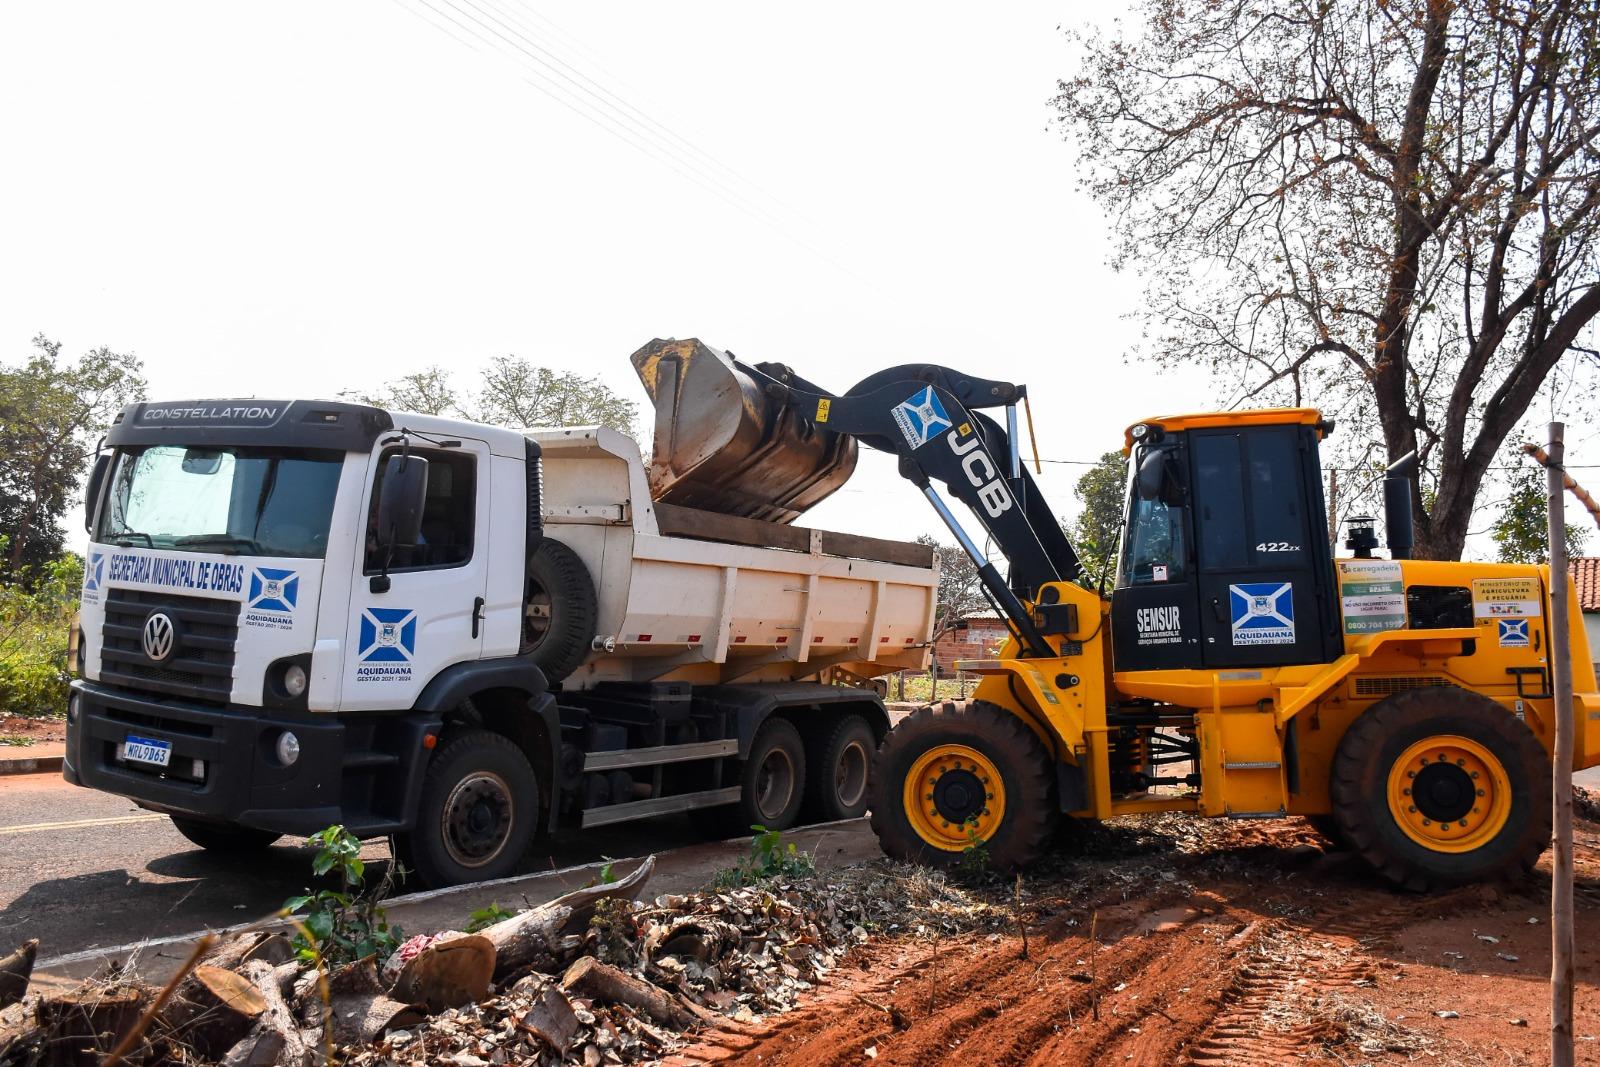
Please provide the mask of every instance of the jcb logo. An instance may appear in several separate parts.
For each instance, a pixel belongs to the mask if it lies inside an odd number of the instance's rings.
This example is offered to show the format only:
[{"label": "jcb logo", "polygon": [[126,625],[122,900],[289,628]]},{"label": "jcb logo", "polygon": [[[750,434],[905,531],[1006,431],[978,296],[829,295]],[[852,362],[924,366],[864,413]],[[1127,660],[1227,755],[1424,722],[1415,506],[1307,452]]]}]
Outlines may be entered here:
[{"label": "jcb logo", "polygon": [[962,440],[963,435],[951,433],[945,435],[953,451],[962,458],[961,465],[971,485],[976,488],[978,497],[990,517],[997,518],[1004,512],[1012,507],[1013,500],[1007,487],[998,477],[998,473],[988,455],[978,447],[980,442],[977,433],[965,435],[965,444]]}]

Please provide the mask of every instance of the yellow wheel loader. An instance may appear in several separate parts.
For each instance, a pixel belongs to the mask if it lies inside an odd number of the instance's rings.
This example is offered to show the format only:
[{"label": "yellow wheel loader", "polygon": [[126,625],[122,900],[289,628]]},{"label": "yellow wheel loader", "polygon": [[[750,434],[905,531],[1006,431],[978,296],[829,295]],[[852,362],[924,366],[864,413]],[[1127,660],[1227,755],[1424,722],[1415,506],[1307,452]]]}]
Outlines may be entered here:
[{"label": "yellow wheel loader", "polygon": [[[643,376],[708,422],[714,395],[738,397],[713,477],[697,480],[686,451],[658,434],[656,463],[673,464],[678,487],[711,507],[756,483],[775,499],[823,484],[842,440],[892,453],[978,567],[986,593],[1011,633],[994,658],[958,664],[982,677],[970,703],[921,709],[892,729],[875,758],[871,785],[872,825],[888,854],[948,866],[979,840],[996,866],[1017,869],[1042,854],[1059,822],[1171,810],[1244,820],[1308,816],[1397,884],[1417,891],[1527,870],[1549,841],[1553,722],[1550,627],[1552,576],[1547,567],[1411,560],[1415,458],[1396,463],[1385,482],[1388,558],[1378,558],[1375,522],[1352,520],[1345,559],[1330,545],[1318,449],[1334,425],[1313,409],[1278,409],[1147,418],[1127,430],[1128,482],[1125,522],[1110,596],[1089,588],[1078,559],[1021,460],[1018,424],[1027,389],[933,365],[894,366],[834,395],[773,364],[749,365],[693,341],[656,342],[633,357]],[[1575,595],[1570,596],[1577,769],[1600,762],[1600,699]],[[969,507],[1008,566],[1003,576],[946,505],[940,487]],[[738,388],[667,389],[667,381],[694,384],[697,375],[738,382]],[[780,412],[750,435],[751,412]]]}]

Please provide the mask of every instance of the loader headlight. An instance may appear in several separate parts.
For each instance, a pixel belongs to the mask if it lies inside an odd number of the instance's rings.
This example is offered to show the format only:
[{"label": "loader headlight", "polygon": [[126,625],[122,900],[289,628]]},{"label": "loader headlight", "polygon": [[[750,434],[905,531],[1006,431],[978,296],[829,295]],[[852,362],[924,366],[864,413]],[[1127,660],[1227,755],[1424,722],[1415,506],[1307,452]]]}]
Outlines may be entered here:
[{"label": "loader headlight", "polygon": [[298,760],[300,753],[300,744],[295,734],[290,731],[284,731],[279,736],[275,745],[275,753],[280,763],[286,767],[291,766]]}]

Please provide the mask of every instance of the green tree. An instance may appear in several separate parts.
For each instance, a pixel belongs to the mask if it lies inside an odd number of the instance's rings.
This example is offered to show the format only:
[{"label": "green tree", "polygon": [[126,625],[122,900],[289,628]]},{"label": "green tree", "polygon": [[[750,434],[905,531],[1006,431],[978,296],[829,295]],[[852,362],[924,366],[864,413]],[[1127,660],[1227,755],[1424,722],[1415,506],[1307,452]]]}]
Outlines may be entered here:
[{"label": "green tree", "polygon": [[145,385],[142,363],[132,355],[116,353],[102,346],[69,363],[61,359],[61,344],[38,334],[33,340],[33,352],[20,367],[0,367],[0,530],[6,531],[10,542],[0,561],[0,579],[16,581],[40,571],[59,556],[63,543],[62,516],[75,503],[99,433],[125,404],[144,398]]},{"label": "green tree", "polygon": [[[1497,546],[1498,559],[1503,562],[1524,563],[1547,563],[1549,559],[1547,477],[1543,469],[1523,460],[1512,475],[1510,488],[1501,514],[1492,525],[1491,536]],[[1569,559],[1581,555],[1587,540],[1587,529],[1567,523],[1565,530],[1566,549]]]},{"label": "green tree", "polygon": [[[74,553],[64,553],[36,569],[29,584],[0,583],[0,712],[24,715],[53,715],[64,713],[69,693],[69,633],[83,579],[83,560]],[[7,539],[0,534],[0,549],[5,548]]]},{"label": "green tree", "polygon": [[636,434],[637,403],[620,395],[598,379],[536,366],[518,356],[493,358],[481,374],[478,389],[465,391],[457,387],[453,373],[436,365],[391,381],[371,392],[345,390],[340,396],[389,409],[458,417],[488,424],[520,428],[589,425],[604,425],[631,435]]},{"label": "green tree", "polygon": [[463,416],[459,397],[453,385],[451,373],[438,366],[431,366],[386,383],[373,392],[343,391],[340,396],[393,411],[405,411],[438,416]]},{"label": "green tree", "polygon": [[1114,266],[1136,270],[1145,281],[1151,355],[1158,364],[1197,363],[1209,369],[1231,402],[1316,404],[1340,419],[1341,466],[1365,466],[1370,450],[1394,460],[1415,449],[1434,499],[1415,491],[1417,552],[1422,558],[1460,558],[1476,498],[1497,455],[1559,363],[1593,384],[1592,361],[1579,360],[1575,344],[1600,312],[1600,4],[1567,0],[1212,0],[1141,0],[1133,28],[1083,37],[1082,64],[1055,101],[1063,130],[1079,145],[1082,182],[1113,218],[1118,240]]},{"label": "green tree", "polygon": [[1123,511],[1127,480],[1127,460],[1120,451],[1103,453],[1098,462],[1077,480],[1075,490],[1083,509],[1071,526],[1069,537],[1084,569],[1086,584],[1093,588],[1103,585],[1115,568],[1115,555],[1123,524]]},{"label": "green tree", "polygon": [[583,425],[604,425],[630,435],[634,433],[638,410],[636,402],[620,396],[598,379],[571,373],[557,373],[514,356],[493,359],[483,375],[482,386],[476,396],[476,418],[480,421],[519,427],[549,427]]}]

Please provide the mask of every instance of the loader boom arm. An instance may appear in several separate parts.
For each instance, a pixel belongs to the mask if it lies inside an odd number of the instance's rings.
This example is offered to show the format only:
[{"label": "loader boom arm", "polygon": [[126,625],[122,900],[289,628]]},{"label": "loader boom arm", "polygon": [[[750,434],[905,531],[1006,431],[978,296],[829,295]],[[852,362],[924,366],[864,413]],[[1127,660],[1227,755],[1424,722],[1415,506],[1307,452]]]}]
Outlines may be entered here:
[{"label": "loader boom arm", "polygon": [[[772,395],[784,399],[819,428],[853,437],[866,446],[897,456],[901,475],[919,487],[976,565],[986,592],[1031,656],[1055,655],[1022,600],[1033,600],[1044,583],[1082,580],[1082,565],[1034,481],[1020,461],[1015,413],[1026,392],[1025,386],[970,376],[942,366],[924,364],[902,365],[871,375],[841,395],[831,394],[802,379],[781,365],[765,364],[758,367],[739,365]],[[933,483],[939,482],[971,509],[1009,564],[1009,583],[1002,579],[941,498]],[[1007,426],[976,409],[1005,408]]]}]

